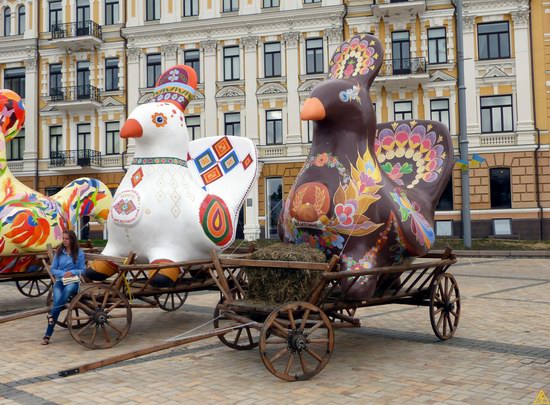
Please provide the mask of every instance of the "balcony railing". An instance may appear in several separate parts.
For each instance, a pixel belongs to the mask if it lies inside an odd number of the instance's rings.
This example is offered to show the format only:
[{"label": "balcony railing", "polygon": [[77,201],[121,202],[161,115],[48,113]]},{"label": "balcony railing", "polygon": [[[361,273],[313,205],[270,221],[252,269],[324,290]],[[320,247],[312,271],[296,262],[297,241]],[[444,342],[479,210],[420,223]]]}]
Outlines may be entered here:
[{"label": "balcony railing", "polygon": [[85,36],[92,36],[102,40],[102,27],[98,24],[90,20],[85,21],[74,22],[68,23],[56,24],[52,24],[51,29],[52,36],[52,40],[58,39],[73,38]]},{"label": "balcony railing", "polygon": [[427,74],[427,67],[426,60],[423,56],[418,58],[410,58],[392,59],[384,60],[380,71],[379,76],[411,75],[423,74]]},{"label": "balcony railing", "polygon": [[75,86],[55,88],[50,89],[50,97],[51,101],[63,102],[78,101],[87,100],[95,102],[100,102],[99,93],[99,89],[93,86],[89,85],[81,85],[79,86]]},{"label": "balcony railing", "polygon": [[50,167],[82,166],[101,166],[102,162],[102,157],[101,152],[88,149],[81,149],[79,150],[68,150],[64,151],[50,152]]}]

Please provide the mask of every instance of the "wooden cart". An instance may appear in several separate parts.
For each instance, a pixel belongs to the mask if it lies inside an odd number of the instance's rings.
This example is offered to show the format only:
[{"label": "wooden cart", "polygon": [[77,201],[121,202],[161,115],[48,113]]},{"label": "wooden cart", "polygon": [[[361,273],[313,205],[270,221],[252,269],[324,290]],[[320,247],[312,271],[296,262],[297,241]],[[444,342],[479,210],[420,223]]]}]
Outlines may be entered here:
[{"label": "wooden cart", "polygon": [[[429,307],[429,316],[433,330],[437,337],[443,340],[451,338],[457,329],[461,308],[459,288],[455,278],[446,271],[457,260],[449,248],[443,255],[429,254],[414,264],[357,271],[336,271],[338,258],[334,256],[328,264],[264,261],[242,259],[220,258],[212,254],[213,267],[209,272],[223,295],[214,312],[214,324],[217,329],[237,324],[242,326],[218,337],[226,346],[239,350],[249,350],[258,346],[262,362],[273,375],[287,381],[306,380],[320,372],[327,364],[333,351],[335,342],[334,328],[360,327],[360,320],[354,316],[357,308],[388,304],[405,304]],[[277,268],[318,271],[322,272],[320,280],[303,302],[290,302],[279,305],[246,300],[246,270],[252,268]],[[346,299],[346,293],[361,277],[376,274],[395,275],[392,282],[377,290],[370,299],[359,301]],[[343,287],[343,279],[351,280]]]},{"label": "wooden cart", "polygon": [[[41,296],[47,292],[51,286],[51,280],[44,266],[43,259],[47,258],[46,252],[41,252],[37,253],[18,253],[0,257],[0,282],[14,282],[19,292],[25,296],[33,298]],[[33,271],[13,271],[22,267],[23,266]]]},{"label": "wooden cart", "polygon": [[[82,280],[79,293],[70,300],[66,310],[59,316],[58,325],[68,328],[74,340],[85,347],[93,349],[104,349],[114,346],[126,336],[131,326],[133,308],[159,308],[165,311],[173,311],[181,307],[186,300],[189,292],[212,289],[216,289],[216,285],[210,276],[207,269],[212,266],[210,260],[179,262],[160,264],[133,264],[134,255],[130,254],[127,258],[115,257],[86,253],[86,261],[100,260],[111,261],[117,265],[117,271],[112,277],[104,281],[96,281]],[[180,267],[179,277],[171,288],[159,288],[152,285],[151,280],[162,268]],[[51,295],[47,304],[51,305]]]}]

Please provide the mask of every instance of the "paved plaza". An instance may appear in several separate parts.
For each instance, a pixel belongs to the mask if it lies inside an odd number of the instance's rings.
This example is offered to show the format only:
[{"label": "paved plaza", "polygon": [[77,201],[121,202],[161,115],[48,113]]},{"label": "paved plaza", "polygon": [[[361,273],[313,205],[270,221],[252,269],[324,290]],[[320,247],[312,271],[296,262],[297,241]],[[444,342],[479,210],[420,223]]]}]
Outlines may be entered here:
[{"label": "paved plaza", "polygon": [[[57,377],[57,371],[151,345],[210,321],[218,293],[193,294],[180,310],[169,314],[157,309],[135,309],[130,334],[113,349],[92,351],[76,344],[65,329],[57,328],[49,346],[39,345],[46,325],[45,314],[0,325],[0,404],[79,403],[228,403],[251,404],[261,403],[326,404],[373,403],[450,403],[532,404],[541,389],[550,397],[550,259],[461,258],[452,270],[458,281],[463,299],[460,325],[454,339],[442,343],[432,333],[427,308],[391,305],[362,309],[358,312],[363,324],[361,329],[337,330],[335,350],[326,368],[310,381],[287,383],[273,377],[262,364],[257,349],[243,352],[229,349],[214,338],[86,373],[65,378]],[[45,298],[30,299],[22,297],[11,283],[0,284],[0,317],[21,309],[31,309],[44,305]],[[211,323],[200,330],[212,328]]]}]

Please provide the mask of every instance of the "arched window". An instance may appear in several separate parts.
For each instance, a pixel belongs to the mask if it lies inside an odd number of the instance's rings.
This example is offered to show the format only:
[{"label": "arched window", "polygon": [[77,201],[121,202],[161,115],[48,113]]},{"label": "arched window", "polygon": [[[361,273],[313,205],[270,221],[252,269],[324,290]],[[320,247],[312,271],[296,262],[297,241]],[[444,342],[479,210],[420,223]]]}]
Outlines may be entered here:
[{"label": "arched window", "polygon": [[18,35],[23,35],[25,32],[26,26],[25,22],[26,12],[25,6],[20,6],[18,12]]},{"label": "arched window", "polygon": [[4,36],[8,36],[11,35],[11,11],[9,7],[6,7],[4,10]]},{"label": "arched window", "polygon": [[494,168],[490,170],[490,186],[491,208],[503,209],[508,208],[512,208],[511,191],[510,168]]}]

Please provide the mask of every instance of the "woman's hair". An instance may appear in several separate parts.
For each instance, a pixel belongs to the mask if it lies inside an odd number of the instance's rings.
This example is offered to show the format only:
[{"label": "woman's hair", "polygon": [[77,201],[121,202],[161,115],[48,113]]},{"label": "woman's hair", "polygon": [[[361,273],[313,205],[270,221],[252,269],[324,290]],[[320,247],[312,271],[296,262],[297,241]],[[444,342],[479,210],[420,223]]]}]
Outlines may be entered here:
[{"label": "woman's hair", "polygon": [[[78,259],[79,250],[79,246],[76,234],[73,230],[64,230],[63,234],[68,236],[69,238],[70,244],[71,256],[73,260],[73,263],[76,263]],[[64,245],[62,243],[58,248],[56,254],[56,255],[60,255],[61,253],[64,249]]]}]

